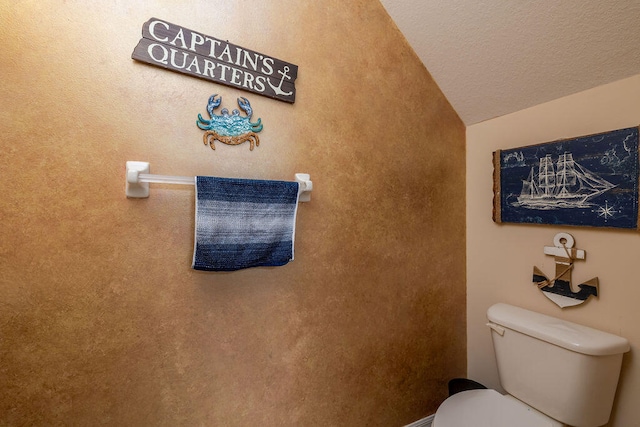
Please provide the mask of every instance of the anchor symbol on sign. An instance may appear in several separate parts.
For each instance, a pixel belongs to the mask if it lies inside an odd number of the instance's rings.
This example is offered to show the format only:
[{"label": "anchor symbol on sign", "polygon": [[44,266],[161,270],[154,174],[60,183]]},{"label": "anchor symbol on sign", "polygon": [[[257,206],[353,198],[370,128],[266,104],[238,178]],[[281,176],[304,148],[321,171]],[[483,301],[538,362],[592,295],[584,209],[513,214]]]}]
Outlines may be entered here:
[{"label": "anchor symbol on sign", "polygon": [[288,96],[292,94],[294,92],[285,92],[281,89],[285,77],[290,80],[290,75],[289,77],[288,73],[290,69],[289,66],[285,66],[283,71],[278,71],[278,72],[282,77],[278,86],[277,87],[272,84],[269,78],[268,77],[267,82],[272,89],[274,90],[275,94]]},{"label": "anchor symbol on sign", "polygon": [[573,237],[567,233],[558,233],[554,238],[554,247],[544,246],[544,254],[555,256],[556,272],[554,279],[547,278],[541,270],[534,266],[533,275],[533,281],[543,293],[548,298],[562,308],[582,304],[591,296],[598,297],[598,277],[593,278],[579,285],[580,291],[574,292],[571,287],[571,274],[573,267],[573,262],[577,259],[584,260],[586,255],[584,250],[573,249],[575,241]]}]

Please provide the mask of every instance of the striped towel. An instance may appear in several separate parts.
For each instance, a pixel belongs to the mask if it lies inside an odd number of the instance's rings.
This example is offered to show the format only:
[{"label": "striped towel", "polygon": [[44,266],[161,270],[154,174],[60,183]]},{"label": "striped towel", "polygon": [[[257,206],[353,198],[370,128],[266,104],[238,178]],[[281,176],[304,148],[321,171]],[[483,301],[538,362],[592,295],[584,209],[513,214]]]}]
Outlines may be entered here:
[{"label": "striped towel", "polygon": [[196,176],[196,209],[194,255],[192,267],[197,270],[214,271],[229,271],[258,266],[281,266],[294,259],[295,222],[298,202],[298,182],[236,179]]}]

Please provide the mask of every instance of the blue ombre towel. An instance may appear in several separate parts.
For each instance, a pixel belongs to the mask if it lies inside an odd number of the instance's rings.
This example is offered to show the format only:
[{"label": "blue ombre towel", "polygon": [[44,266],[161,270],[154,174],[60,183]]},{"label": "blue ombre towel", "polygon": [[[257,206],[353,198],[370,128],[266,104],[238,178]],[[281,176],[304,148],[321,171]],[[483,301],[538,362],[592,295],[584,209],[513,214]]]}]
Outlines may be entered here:
[{"label": "blue ombre towel", "polygon": [[214,271],[229,271],[258,266],[281,266],[294,259],[294,250],[295,225],[298,197],[298,182],[238,179],[196,176],[196,209],[194,254],[192,267],[197,270]]}]

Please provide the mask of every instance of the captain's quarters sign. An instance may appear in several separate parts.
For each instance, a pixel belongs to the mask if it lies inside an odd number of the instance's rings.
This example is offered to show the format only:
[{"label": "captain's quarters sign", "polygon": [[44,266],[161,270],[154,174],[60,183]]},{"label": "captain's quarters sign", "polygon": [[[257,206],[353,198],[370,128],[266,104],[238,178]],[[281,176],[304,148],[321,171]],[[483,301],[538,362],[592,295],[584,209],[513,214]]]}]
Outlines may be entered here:
[{"label": "captain's quarters sign", "polygon": [[295,103],[295,88],[294,84],[298,70],[297,66],[257,52],[182,27],[163,20],[153,18],[143,24],[142,37],[132,54],[133,59],[170,70],[186,74],[291,103]]}]

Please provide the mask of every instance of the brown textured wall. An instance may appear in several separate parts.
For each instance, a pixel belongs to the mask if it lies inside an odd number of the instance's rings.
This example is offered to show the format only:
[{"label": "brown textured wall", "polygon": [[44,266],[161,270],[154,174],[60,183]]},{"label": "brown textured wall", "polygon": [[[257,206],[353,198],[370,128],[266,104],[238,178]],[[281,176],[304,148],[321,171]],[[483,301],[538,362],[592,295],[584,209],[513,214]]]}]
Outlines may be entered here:
[{"label": "brown textured wall", "polygon": [[[464,126],[376,0],[340,1],[196,1],[185,7],[158,0],[143,2],[48,1],[0,2],[0,177],[0,385],[0,425],[132,425],[282,426],[403,425],[433,412],[446,393],[446,380],[465,374],[465,205]],[[192,271],[194,196],[192,187],[153,185],[149,200],[127,200],[124,195],[124,165],[127,160],[150,161],[152,173],[291,179],[296,171],[310,173],[315,185],[311,203],[299,206],[295,261],[283,267],[251,269],[221,274]],[[300,65],[294,106],[135,62],[129,57],[141,34],[142,23],[154,16]],[[218,145],[216,152],[203,145],[195,121],[212,93],[222,94],[226,108],[235,108],[235,98],[246,95],[264,126],[260,147]]]}]

